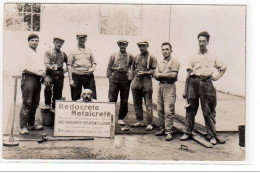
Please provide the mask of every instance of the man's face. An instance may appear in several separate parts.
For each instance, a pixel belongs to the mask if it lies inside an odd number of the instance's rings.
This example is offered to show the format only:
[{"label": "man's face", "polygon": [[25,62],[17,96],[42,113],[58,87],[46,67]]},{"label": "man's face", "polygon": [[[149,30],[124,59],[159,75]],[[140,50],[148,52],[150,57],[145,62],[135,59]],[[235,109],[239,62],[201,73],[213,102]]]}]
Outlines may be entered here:
[{"label": "man's face", "polygon": [[121,41],[118,45],[120,49],[121,52],[125,52],[128,45],[127,43],[121,43]]},{"label": "man's face", "polygon": [[82,99],[85,103],[86,102],[92,101],[92,93],[88,92],[90,93],[83,93],[82,95]]},{"label": "man's face", "polygon": [[34,38],[30,40],[29,41],[29,46],[34,49],[36,49],[39,43],[39,39],[38,38]]},{"label": "man's face", "polygon": [[84,45],[87,39],[87,37],[77,37],[78,43],[78,44],[83,45]]},{"label": "man's face", "polygon": [[54,45],[55,49],[60,50],[60,49],[64,43],[63,41],[56,39],[54,41]]},{"label": "man's face", "polygon": [[166,58],[167,58],[171,56],[172,51],[169,45],[166,45],[162,46],[161,50],[162,48],[162,53],[165,59]]},{"label": "man's face", "polygon": [[138,46],[140,50],[140,51],[142,54],[147,52],[148,45],[146,44],[139,44]]},{"label": "man's face", "polygon": [[207,48],[208,42],[206,37],[202,36],[200,36],[198,40],[200,48],[200,50],[206,50]]}]

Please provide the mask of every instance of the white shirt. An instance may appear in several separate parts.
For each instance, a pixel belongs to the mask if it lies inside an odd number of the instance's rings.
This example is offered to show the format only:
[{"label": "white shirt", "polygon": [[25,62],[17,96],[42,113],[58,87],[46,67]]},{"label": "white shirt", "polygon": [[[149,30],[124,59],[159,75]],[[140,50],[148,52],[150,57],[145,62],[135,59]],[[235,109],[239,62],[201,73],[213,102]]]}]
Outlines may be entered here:
[{"label": "white shirt", "polygon": [[191,69],[192,70],[191,75],[204,76],[212,76],[214,69],[215,68],[219,70],[223,70],[226,68],[222,62],[213,54],[207,51],[207,52],[203,54],[199,52],[192,56],[189,62],[188,67],[187,69]]},{"label": "white shirt", "polygon": [[21,72],[25,72],[23,71],[26,70],[30,72],[35,73],[35,74],[45,70],[44,62],[44,58],[41,54],[29,47],[24,53],[21,58],[23,58],[20,60],[22,60],[20,64],[20,68]]}]

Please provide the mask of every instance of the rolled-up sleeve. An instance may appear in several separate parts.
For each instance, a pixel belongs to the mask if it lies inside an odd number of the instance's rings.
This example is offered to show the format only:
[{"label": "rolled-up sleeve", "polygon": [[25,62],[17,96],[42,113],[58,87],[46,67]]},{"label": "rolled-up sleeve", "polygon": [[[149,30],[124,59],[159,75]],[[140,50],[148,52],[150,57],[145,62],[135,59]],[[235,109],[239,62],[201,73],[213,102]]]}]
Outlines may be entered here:
[{"label": "rolled-up sleeve", "polygon": [[193,70],[193,62],[194,60],[193,59],[195,58],[191,57],[190,56],[188,63],[187,70]]},{"label": "rolled-up sleeve", "polygon": [[227,69],[226,68],[226,67],[223,63],[222,61],[217,58],[215,58],[215,62],[214,67],[218,69],[219,71]]},{"label": "rolled-up sleeve", "polygon": [[171,68],[171,72],[178,72],[180,67],[180,65],[179,61],[175,60],[173,64],[172,62]]},{"label": "rolled-up sleeve", "polygon": [[90,55],[91,65],[96,64],[97,64],[94,57],[92,50],[90,50]]},{"label": "rolled-up sleeve", "polygon": [[68,63],[68,65],[73,66],[74,62],[74,53],[72,50],[69,54],[68,59],[67,65]]}]

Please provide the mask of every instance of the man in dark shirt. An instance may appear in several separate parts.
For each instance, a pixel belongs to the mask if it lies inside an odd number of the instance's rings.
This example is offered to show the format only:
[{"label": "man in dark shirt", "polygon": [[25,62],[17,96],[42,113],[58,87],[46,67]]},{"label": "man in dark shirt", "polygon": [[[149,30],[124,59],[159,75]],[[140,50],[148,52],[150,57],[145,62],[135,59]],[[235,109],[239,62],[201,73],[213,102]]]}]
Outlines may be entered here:
[{"label": "man in dark shirt", "polygon": [[117,124],[121,125],[125,125],[124,121],[123,120],[126,116],[128,112],[128,102],[130,86],[131,81],[133,77],[133,75],[131,69],[132,63],[134,58],[132,54],[131,54],[125,51],[128,45],[128,41],[124,40],[119,40],[117,43],[119,47],[120,51],[113,53],[110,57],[107,70],[107,76],[109,79],[109,101],[112,102],[117,102],[117,100],[119,92],[120,92],[120,106],[118,120]]},{"label": "man in dark shirt", "polygon": [[55,108],[55,101],[61,99],[62,97],[62,93],[64,82],[64,74],[67,70],[67,67],[65,70],[63,67],[63,63],[67,63],[68,59],[66,53],[60,50],[63,44],[64,44],[64,40],[63,39],[58,37],[54,37],[54,48],[49,50],[45,52],[44,59],[44,63],[46,67],[46,72],[47,76],[45,80],[45,88],[44,92],[45,98],[45,109]]},{"label": "man in dark shirt", "polygon": [[136,56],[134,60],[133,66],[134,72],[135,77],[134,78],[131,87],[133,97],[134,107],[136,115],[138,122],[137,122],[131,126],[136,127],[144,126],[143,118],[143,114],[142,101],[144,99],[146,107],[146,111],[147,125],[146,130],[151,130],[153,129],[152,122],[153,118],[152,103],[152,95],[153,91],[152,84],[152,76],[155,72],[155,70],[157,66],[157,61],[156,57],[155,57],[149,53],[147,49],[148,49],[149,45],[147,41],[142,41],[137,43],[141,53]]}]

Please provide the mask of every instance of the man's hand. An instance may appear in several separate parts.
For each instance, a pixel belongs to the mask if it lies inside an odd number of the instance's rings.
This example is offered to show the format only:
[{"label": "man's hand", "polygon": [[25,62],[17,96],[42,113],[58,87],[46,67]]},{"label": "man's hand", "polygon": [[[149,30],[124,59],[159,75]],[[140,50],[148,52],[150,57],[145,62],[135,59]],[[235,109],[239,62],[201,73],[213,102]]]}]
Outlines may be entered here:
[{"label": "man's hand", "polygon": [[148,71],[139,71],[137,74],[138,78],[139,77],[147,75],[150,75],[150,72]]},{"label": "man's hand", "polygon": [[213,81],[217,81],[217,79],[212,76],[211,79]]},{"label": "man's hand", "polygon": [[159,73],[155,73],[154,76],[154,78],[158,80],[160,78],[161,74]]},{"label": "man's hand", "polygon": [[45,86],[50,86],[52,82],[52,79],[48,76],[47,75],[44,79],[44,82]]},{"label": "man's hand", "polygon": [[71,80],[73,79],[69,80],[69,85],[73,87],[75,87],[75,84],[73,80]]},{"label": "man's hand", "polygon": [[89,68],[88,71],[85,72],[86,75],[90,75],[94,73],[94,69],[93,68]]},{"label": "man's hand", "polygon": [[55,64],[51,66],[52,70],[57,70],[58,69],[58,65],[56,64]]}]

